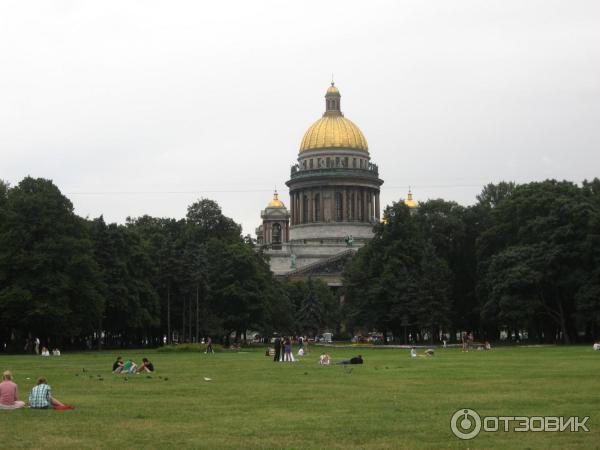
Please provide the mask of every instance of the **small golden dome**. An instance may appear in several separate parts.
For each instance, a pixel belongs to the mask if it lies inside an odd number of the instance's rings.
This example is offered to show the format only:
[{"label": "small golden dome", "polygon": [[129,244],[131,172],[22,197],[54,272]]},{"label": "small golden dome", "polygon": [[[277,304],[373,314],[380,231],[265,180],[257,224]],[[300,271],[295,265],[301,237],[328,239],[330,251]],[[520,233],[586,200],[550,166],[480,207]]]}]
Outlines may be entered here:
[{"label": "small golden dome", "polygon": [[418,206],[418,202],[414,200],[413,199],[412,193],[409,187],[407,198],[404,202],[406,204],[405,205],[412,209],[413,208],[417,208]]},{"label": "small golden dome", "polygon": [[344,148],[362,150],[368,153],[368,145],[365,137],[358,127],[351,121],[344,117],[340,109],[340,96],[338,88],[332,83],[328,89],[326,96],[326,110],[322,117],[314,123],[306,132],[303,138],[299,149],[300,153],[307,150],[333,148]]},{"label": "small golden dome", "polygon": [[326,94],[338,94],[339,96],[339,89],[335,86],[333,82],[332,82],[330,87],[327,90]]},{"label": "small golden dome", "polygon": [[273,199],[268,203],[267,208],[285,208],[285,206],[283,202],[278,199],[278,194],[276,190],[275,190],[273,195]]},{"label": "small golden dome", "polygon": [[338,116],[325,116],[315,122],[306,132],[303,138],[300,148],[300,152],[308,150],[324,148],[347,148],[368,151],[368,145],[366,139],[358,127],[352,121],[340,115]]}]

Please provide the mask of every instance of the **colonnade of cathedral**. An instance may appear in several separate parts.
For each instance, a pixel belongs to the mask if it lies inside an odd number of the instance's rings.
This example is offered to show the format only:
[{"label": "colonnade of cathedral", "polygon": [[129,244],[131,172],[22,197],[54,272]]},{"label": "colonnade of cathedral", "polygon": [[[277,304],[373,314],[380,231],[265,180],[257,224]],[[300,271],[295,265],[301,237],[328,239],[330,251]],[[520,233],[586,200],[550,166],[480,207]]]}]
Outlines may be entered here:
[{"label": "colonnade of cathedral", "polygon": [[350,222],[361,222],[370,223],[380,221],[380,206],[379,189],[350,186],[346,187],[308,188],[290,191],[291,205],[291,226],[307,223]]}]

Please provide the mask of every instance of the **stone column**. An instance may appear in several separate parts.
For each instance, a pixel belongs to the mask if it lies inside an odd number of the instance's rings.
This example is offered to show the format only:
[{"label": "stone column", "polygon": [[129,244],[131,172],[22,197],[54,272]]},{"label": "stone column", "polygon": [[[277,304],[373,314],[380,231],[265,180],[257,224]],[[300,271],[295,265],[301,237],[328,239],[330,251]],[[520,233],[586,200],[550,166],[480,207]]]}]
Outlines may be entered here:
[{"label": "stone column", "polygon": [[320,189],[319,205],[320,211],[320,220],[321,222],[325,222],[324,211],[324,195],[322,187]]},{"label": "stone column", "polygon": [[293,205],[294,213],[294,218],[293,222],[295,226],[296,225],[298,224],[298,216],[297,201],[298,195],[297,197],[297,192],[294,192],[294,207]]},{"label": "stone column", "polygon": [[300,223],[304,223],[304,192],[302,191],[300,192],[299,193],[299,209],[300,209],[299,213]]},{"label": "stone column", "polygon": [[308,222],[312,222],[314,221],[313,216],[314,203],[313,198],[313,191],[311,188],[308,195]]},{"label": "stone column", "polygon": [[363,206],[363,210],[362,221],[364,222],[368,222],[368,192],[367,190],[363,188],[363,194],[362,198]]},{"label": "stone column", "polygon": [[347,221],[348,219],[347,194],[347,188],[344,188],[342,194],[342,221]]},{"label": "stone column", "polygon": [[381,220],[380,219],[380,194],[378,191],[375,196],[375,207],[376,211],[375,212],[377,221]]}]

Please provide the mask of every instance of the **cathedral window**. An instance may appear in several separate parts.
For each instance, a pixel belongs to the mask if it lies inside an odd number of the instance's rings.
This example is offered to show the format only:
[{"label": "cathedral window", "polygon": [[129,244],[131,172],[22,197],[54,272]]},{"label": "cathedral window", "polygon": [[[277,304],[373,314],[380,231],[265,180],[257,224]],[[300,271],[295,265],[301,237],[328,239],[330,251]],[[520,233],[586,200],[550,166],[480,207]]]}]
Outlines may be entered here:
[{"label": "cathedral window", "polygon": [[339,222],[343,220],[343,201],[342,194],[336,191],[335,196],[335,220]]},{"label": "cathedral window", "polygon": [[279,223],[275,223],[272,228],[272,248],[276,250],[281,249],[282,237],[282,231],[281,226]]},{"label": "cathedral window", "polygon": [[308,197],[307,195],[303,195],[302,208],[302,223],[307,223],[308,221],[308,209],[309,211],[308,204],[309,202]]}]

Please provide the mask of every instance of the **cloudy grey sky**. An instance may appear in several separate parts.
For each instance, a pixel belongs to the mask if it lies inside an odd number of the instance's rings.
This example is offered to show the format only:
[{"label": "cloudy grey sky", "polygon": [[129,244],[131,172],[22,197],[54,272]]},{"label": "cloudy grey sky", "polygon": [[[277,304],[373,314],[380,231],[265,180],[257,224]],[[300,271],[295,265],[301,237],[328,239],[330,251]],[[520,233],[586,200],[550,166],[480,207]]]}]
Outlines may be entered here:
[{"label": "cloudy grey sky", "polygon": [[405,196],[409,184],[418,200],[441,197],[470,205],[485,182],[507,180],[522,182],[550,177],[578,181],[600,175],[600,4],[597,0],[309,1],[47,1],[1,1],[0,6],[0,178],[15,184],[27,175],[52,179],[73,202],[79,215],[123,222],[127,216],[151,215],[183,218],[187,206],[199,197],[212,198],[249,233],[259,224],[259,213],[277,186],[286,204],[290,200],[284,185],[304,132],[324,111],[323,97],[333,72],[342,96],[342,111],[362,129],[383,179],[382,206]]}]

